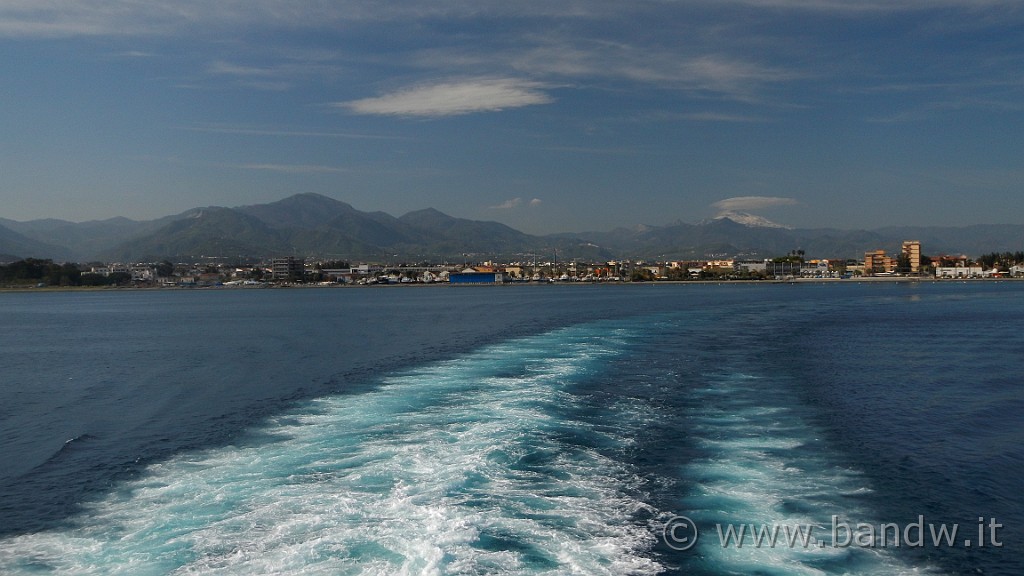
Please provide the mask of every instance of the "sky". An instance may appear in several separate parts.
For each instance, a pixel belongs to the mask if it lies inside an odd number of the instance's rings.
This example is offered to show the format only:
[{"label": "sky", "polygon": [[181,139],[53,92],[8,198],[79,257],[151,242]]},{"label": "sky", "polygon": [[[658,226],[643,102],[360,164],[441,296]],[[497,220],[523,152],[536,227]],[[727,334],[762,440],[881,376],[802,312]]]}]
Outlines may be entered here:
[{"label": "sky", "polygon": [[402,214],[429,206],[458,217],[499,221],[530,233],[609,230],[615,227],[701,221],[731,211],[750,212],[793,227],[875,228],[896,225],[1024,224],[1024,3],[1019,0],[405,0],[0,0],[0,217],[21,221],[49,217],[78,221],[115,217],[153,219],[201,206],[236,206],[272,202],[303,191],[328,195],[362,210]]}]

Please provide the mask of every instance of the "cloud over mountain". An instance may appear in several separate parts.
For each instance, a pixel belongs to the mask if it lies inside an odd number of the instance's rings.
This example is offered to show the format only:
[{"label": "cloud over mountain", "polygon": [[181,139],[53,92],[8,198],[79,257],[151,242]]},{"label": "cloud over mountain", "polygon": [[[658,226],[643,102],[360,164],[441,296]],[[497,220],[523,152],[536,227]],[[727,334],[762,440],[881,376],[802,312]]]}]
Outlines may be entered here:
[{"label": "cloud over mountain", "polygon": [[732,212],[742,212],[782,206],[789,206],[799,204],[799,202],[792,198],[778,197],[744,196],[742,197],[734,197],[721,200],[712,204],[711,207],[719,211],[719,215]]}]

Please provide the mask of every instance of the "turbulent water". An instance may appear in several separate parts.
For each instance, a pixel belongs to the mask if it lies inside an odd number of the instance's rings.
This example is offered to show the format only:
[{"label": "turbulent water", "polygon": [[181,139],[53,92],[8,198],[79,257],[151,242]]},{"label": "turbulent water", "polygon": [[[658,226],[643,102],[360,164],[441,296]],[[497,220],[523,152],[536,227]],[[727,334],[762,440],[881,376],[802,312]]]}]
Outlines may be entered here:
[{"label": "turbulent water", "polygon": [[[848,285],[522,287],[21,294],[1,294],[0,440],[4,457],[0,475],[0,573],[15,574],[1016,574],[1024,572],[1020,527],[1024,520],[1024,392],[1015,367],[1024,352],[1024,286],[1013,283]],[[959,528],[952,541],[933,538],[934,530]]]}]

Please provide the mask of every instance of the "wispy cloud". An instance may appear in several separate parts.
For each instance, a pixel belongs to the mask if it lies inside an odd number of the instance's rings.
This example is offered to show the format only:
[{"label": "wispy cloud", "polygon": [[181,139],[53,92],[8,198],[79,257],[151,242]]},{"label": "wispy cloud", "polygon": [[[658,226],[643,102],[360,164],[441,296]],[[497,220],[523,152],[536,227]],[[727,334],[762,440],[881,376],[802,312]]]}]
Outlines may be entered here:
[{"label": "wispy cloud", "polygon": [[517,198],[510,199],[500,204],[488,207],[489,209],[496,210],[508,210],[516,208],[522,205],[523,201],[522,198],[517,197]]},{"label": "wispy cloud", "polygon": [[[567,81],[591,86],[611,80],[698,92],[700,96],[715,95],[746,102],[766,99],[766,87],[825,74],[806,60],[785,57],[790,39],[764,32],[761,17],[776,18],[791,12],[870,17],[886,11],[959,11],[986,22],[985,14],[1013,14],[1009,21],[1021,21],[1020,0],[692,0],[686,3],[656,2],[628,4],[605,0],[593,0],[584,4],[524,0],[513,5],[495,0],[431,2],[424,0],[385,5],[369,0],[223,0],[214,5],[198,0],[0,0],[0,36],[149,35],[169,36],[223,31],[236,40],[247,43],[246,32],[281,30],[343,30],[352,25],[377,26],[395,35],[427,17],[454,23],[506,19],[505,31],[476,33],[460,29],[459,38],[444,35],[445,42],[431,42],[436,32],[419,30],[418,46],[442,46],[418,51],[382,51],[371,56],[378,61],[418,66],[425,76],[450,77],[456,74],[500,79],[429,84],[338,104],[356,113],[401,116],[444,116],[505,109],[551,102],[550,86]],[[296,88],[299,80],[338,78],[344,72],[335,61],[326,63],[306,55],[296,60],[276,52],[270,58],[242,63],[230,62],[235,52],[206,65],[206,76],[227,78],[235,84],[273,92]],[[638,20],[674,22],[671,35],[655,26],[649,35],[595,33],[594,23]],[[724,5],[741,7],[752,16],[744,21],[724,23],[719,20]],[[353,65],[358,68],[372,58],[364,54]]]},{"label": "wispy cloud", "polygon": [[287,90],[304,81],[315,78],[333,78],[342,73],[339,63],[325,58],[315,51],[306,52],[298,51],[283,54],[278,51],[260,56],[258,49],[254,49],[251,58],[257,60],[259,64],[244,64],[222,59],[213,60],[206,65],[205,74],[208,78],[223,79],[235,84],[265,90]]},{"label": "wispy cloud", "polygon": [[[201,28],[235,30],[254,27],[303,28],[329,28],[356,22],[363,24],[402,21],[417,21],[428,18],[519,17],[525,12],[540,17],[588,17],[590,12],[601,10],[598,1],[586,10],[571,3],[554,3],[542,0],[533,0],[510,3],[499,0],[453,1],[418,1],[383,3],[376,0],[340,0],[332,2],[317,0],[223,0],[213,3],[202,0],[4,0],[0,4],[0,36],[39,37],[153,35],[162,35]],[[601,2],[606,6],[614,6],[613,2]]]},{"label": "wispy cloud", "polygon": [[[428,19],[521,18],[525,15],[539,19],[594,21],[602,19],[621,20],[624,15],[649,12],[672,4],[655,2],[631,4],[611,1],[593,0],[586,2],[553,2],[542,0],[522,0],[512,3],[500,0],[450,1],[441,2],[428,0],[384,4],[375,0],[341,0],[334,2],[315,0],[224,0],[214,3],[202,0],[5,0],[0,5],[0,36],[42,37],[114,35],[164,35],[203,28],[229,30],[252,28],[325,29],[355,23],[413,22]],[[773,12],[783,11],[833,13],[848,15],[951,9],[975,11],[987,9],[1017,10],[1020,0],[689,0],[687,9],[717,9],[724,5],[736,5]]]},{"label": "wispy cloud", "polygon": [[501,68],[510,69],[523,76],[573,84],[590,84],[598,80],[642,84],[668,89],[719,93],[748,100],[760,87],[805,78],[807,73],[779,65],[760,62],[749,54],[737,55],[725,44],[696,46],[693,42],[680,45],[670,39],[660,43],[633,37],[617,38],[613,41],[590,38],[582,32],[577,36],[562,34],[523,34],[515,47],[499,50],[486,46],[464,46],[427,50],[414,56],[413,61],[423,68],[435,67],[449,62],[457,62],[464,68],[492,69]]},{"label": "wispy cloud", "polygon": [[265,171],[293,174],[312,174],[339,173],[348,172],[349,169],[330,166],[320,165],[284,164],[258,163],[250,164],[233,164],[225,166],[239,169]]},{"label": "wispy cloud", "polygon": [[164,34],[175,28],[186,24],[183,9],[187,12],[187,7],[153,1],[109,0],[6,0],[0,3],[0,36],[24,37],[115,36],[153,34]]},{"label": "wispy cloud", "polygon": [[759,123],[768,122],[769,120],[765,118],[753,116],[712,112],[694,112],[674,115],[674,117],[684,120],[703,122],[747,123]]},{"label": "wispy cloud", "polygon": [[512,210],[524,206],[524,204],[530,208],[535,208],[540,206],[543,202],[540,198],[533,198],[526,203],[521,197],[517,197],[505,201],[497,205],[487,207],[492,210]]},{"label": "wispy cloud", "polygon": [[454,81],[416,86],[376,97],[334,104],[357,114],[432,117],[450,116],[482,112],[492,112],[533,105],[552,103],[554,99],[540,89],[544,86],[536,82],[507,78]]},{"label": "wispy cloud", "polygon": [[719,214],[733,212],[758,210],[781,206],[789,206],[798,204],[799,202],[793,198],[779,197],[747,196],[742,197],[734,197],[721,200],[712,204],[711,207],[719,211]]},{"label": "wispy cloud", "polygon": [[1012,7],[1016,4],[1015,0],[714,0],[720,4],[739,4],[750,7],[780,10],[829,12],[847,14],[926,10],[939,9],[955,9],[959,8],[973,10],[990,7]]},{"label": "wispy cloud", "polygon": [[404,136],[397,136],[342,132],[313,131],[303,130],[286,130],[253,128],[219,125],[209,125],[207,126],[189,126],[181,128],[188,131],[221,134],[252,136],[283,137],[318,138],[360,139],[381,140],[410,140]]},{"label": "wispy cloud", "polygon": [[221,60],[217,60],[209,64],[207,68],[208,73],[216,75],[222,75],[246,77],[262,77],[273,76],[277,73],[272,69],[262,67],[246,66],[235,64]]}]

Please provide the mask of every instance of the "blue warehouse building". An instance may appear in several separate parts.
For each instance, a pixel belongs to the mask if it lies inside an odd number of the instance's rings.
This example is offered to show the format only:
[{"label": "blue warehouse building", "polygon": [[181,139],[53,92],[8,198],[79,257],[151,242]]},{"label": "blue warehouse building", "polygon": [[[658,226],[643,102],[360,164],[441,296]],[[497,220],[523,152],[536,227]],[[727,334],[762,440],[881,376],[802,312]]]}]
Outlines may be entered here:
[{"label": "blue warehouse building", "polygon": [[468,269],[461,272],[453,273],[449,273],[449,283],[454,284],[499,284],[503,282],[503,274],[500,272],[495,272],[491,271],[483,272],[471,269]]}]

